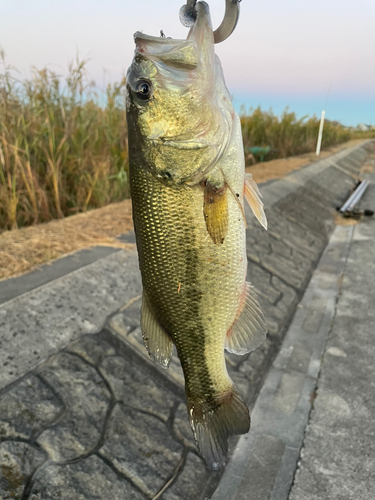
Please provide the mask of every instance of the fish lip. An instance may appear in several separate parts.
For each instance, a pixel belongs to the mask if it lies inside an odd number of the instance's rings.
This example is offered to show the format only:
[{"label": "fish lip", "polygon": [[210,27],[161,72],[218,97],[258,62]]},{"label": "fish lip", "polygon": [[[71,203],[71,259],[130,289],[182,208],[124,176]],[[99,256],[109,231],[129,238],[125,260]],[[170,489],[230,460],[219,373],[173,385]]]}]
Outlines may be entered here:
[{"label": "fish lip", "polygon": [[199,141],[177,141],[160,138],[158,139],[148,139],[155,144],[161,144],[165,146],[175,148],[181,150],[196,150],[208,148],[210,146],[207,142]]},{"label": "fish lip", "polygon": [[135,43],[137,44],[137,40],[146,40],[152,42],[156,42],[162,44],[167,44],[176,43],[177,46],[177,44],[186,43],[187,39],[180,39],[168,37],[154,36],[145,34],[142,32],[138,31],[133,35]]}]

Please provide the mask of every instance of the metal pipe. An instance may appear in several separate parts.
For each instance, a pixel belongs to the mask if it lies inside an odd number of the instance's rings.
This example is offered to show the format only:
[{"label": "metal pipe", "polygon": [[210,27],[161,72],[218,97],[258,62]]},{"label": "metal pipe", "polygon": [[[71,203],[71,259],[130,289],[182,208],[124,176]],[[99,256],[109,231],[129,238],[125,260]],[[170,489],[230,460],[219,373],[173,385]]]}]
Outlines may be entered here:
[{"label": "metal pipe", "polygon": [[361,198],[367,188],[369,184],[369,180],[363,180],[357,187],[356,189],[340,209],[340,212],[343,213],[352,211]]}]

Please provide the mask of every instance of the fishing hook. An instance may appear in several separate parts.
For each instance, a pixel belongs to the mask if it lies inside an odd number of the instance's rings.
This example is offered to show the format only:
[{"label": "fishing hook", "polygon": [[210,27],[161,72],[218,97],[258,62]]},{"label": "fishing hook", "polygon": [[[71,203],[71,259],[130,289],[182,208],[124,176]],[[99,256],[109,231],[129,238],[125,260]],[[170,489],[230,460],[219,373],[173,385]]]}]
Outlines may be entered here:
[{"label": "fishing hook", "polygon": [[[224,18],[221,24],[214,32],[214,43],[217,44],[227,39],[233,32],[237,24],[239,17],[240,8],[239,4],[241,0],[226,0],[226,6]],[[196,11],[195,7],[197,0],[187,0],[185,5],[180,10],[180,20],[184,26],[189,27],[196,21]]]}]

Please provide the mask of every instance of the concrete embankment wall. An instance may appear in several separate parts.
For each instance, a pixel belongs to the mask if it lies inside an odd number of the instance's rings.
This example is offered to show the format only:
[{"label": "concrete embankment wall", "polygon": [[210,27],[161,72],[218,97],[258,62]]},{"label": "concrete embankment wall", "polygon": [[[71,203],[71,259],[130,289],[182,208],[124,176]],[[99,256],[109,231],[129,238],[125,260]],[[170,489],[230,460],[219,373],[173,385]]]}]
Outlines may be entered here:
[{"label": "concrete embankment wall", "polygon": [[[264,230],[252,216],[248,225],[247,236],[248,278],[256,288],[269,328],[268,339],[258,350],[248,356],[248,361],[232,356],[237,378],[245,372],[250,383],[250,399],[255,397],[259,387],[257,382],[272,361],[297,305],[305,290],[318,261],[334,228],[334,216],[336,207],[341,206],[353,189],[361,167],[365,158],[375,147],[375,141],[367,141],[353,147],[344,149],[333,155],[313,163],[281,179],[267,183],[260,187],[264,202],[268,221],[268,232]],[[308,328],[314,331],[319,327],[319,318],[313,315],[305,320],[309,322]]]},{"label": "concrete embankment wall", "polygon": [[[165,492],[157,496],[162,500],[202,500],[212,493],[220,477],[220,473],[208,473],[196,452],[184,404],[184,380],[178,359],[175,355],[168,370],[164,370],[149,360],[143,345],[139,322],[141,285],[136,252],[102,248],[81,252],[45,267],[39,272],[0,284],[0,460],[20,481],[13,487],[11,482],[0,482],[0,495],[28,497],[31,490],[36,498],[76,498],[84,490],[86,498],[108,498],[108,490],[112,500],[135,499],[151,499],[165,488]],[[333,229],[335,207],[343,202],[353,187],[363,161],[375,143],[368,141],[311,164],[279,180],[261,186],[269,227],[267,232],[248,214],[247,249],[248,259],[248,278],[255,287],[269,327],[269,336],[260,348],[245,357],[227,355],[230,375],[252,406],[319,258]],[[305,319],[304,329],[313,332],[318,329],[320,318],[312,311]]]}]

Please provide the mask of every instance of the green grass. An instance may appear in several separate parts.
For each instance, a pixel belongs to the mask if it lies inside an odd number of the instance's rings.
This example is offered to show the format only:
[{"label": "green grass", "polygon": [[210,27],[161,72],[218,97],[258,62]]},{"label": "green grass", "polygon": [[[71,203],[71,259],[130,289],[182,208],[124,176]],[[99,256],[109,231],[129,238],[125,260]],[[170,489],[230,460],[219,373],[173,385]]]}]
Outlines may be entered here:
[{"label": "green grass", "polygon": [[[129,197],[128,171],[127,132],[125,105],[125,80],[108,86],[105,90],[99,88],[87,77],[86,62],[77,59],[70,66],[67,76],[63,78],[47,68],[41,70],[33,69],[31,79],[19,80],[15,69],[7,66],[4,55],[0,50],[0,231],[43,222],[106,205]],[[271,146],[273,152],[267,158],[293,155],[315,150],[319,124],[318,118],[297,119],[295,114],[286,110],[280,118],[258,108],[247,114],[242,112],[241,121],[245,147],[256,146]],[[326,123],[323,138],[323,148],[350,139],[350,134],[341,127]]]}]

